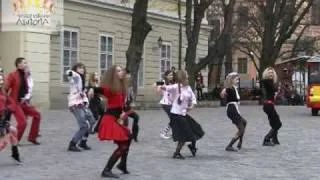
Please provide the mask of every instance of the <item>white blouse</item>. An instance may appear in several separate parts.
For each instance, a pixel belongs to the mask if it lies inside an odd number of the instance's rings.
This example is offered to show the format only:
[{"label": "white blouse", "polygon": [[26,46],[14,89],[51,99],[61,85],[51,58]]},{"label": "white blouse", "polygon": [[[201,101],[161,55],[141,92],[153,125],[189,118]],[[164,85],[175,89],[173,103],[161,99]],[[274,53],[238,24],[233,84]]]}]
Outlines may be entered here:
[{"label": "white blouse", "polygon": [[27,78],[28,89],[28,93],[26,94],[24,98],[27,100],[30,100],[32,96],[32,92],[33,88],[34,85],[33,80],[31,76],[31,74],[29,74]]},{"label": "white blouse", "polygon": [[[185,86],[181,85],[180,88],[180,95],[179,92],[179,88],[178,84],[172,84],[174,85],[170,85],[166,86],[166,90],[171,93],[174,100],[173,101],[172,106],[171,113],[185,116],[187,113],[187,108],[193,105],[197,104],[197,100],[190,86]],[[178,103],[178,102],[180,96],[181,104]]]},{"label": "white blouse", "polygon": [[69,72],[72,72],[72,76],[69,77],[70,88],[70,92],[68,96],[68,105],[69,107],[73,106],[87,103],[87,106],[89,102],[85,92],[84,93],[81,76],[76,72],[71,70],[69,70],[65,73],[69,74]]},{"label": "white blouse", "polygon": [[160,100],[160,104],[163,105],[171,105],[173,100],[172,94],[168,91],[166,90],[162,90],[162,99]]}]

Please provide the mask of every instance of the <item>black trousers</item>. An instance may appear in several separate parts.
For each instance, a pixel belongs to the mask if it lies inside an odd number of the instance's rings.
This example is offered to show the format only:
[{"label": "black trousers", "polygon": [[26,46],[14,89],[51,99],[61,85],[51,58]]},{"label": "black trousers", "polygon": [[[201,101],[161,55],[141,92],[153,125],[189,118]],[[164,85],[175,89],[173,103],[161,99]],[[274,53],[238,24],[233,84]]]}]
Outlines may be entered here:
[{"label": "black trousers", "polygon": [[197,99],[199,100],[203,99],[203,93],[202,88],[196,88],[197,92]]},{"label": "black trousers", "polygon": [[264,112],[266,113],[268,117],[269,123],[272,129],[275,129],[273,130],[277,131],[281,128],[282,124],[282,123],[278,114],[275,109],[274,104],[268,103],[266,104],[264,104],[263,107]]},{"label": "black trousers", "polygon": [[[132,128],[132,138],[136,140],[137,140],[137,139],[139,132],[139,120],[140,118],[138,114],[134,111],[130,109],[129,109],[127,113],[128,113],[128,117],[132,118],[133,119]],[[128,118],[124,120],[124,125],[127,126],[129,125]]]}]

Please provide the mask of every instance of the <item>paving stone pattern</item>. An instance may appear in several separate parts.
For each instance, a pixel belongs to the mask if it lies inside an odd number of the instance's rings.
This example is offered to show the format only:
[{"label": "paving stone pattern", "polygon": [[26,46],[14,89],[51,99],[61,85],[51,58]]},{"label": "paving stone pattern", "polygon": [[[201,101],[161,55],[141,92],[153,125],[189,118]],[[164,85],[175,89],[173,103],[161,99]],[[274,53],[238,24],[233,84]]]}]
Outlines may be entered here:
[{"label": "paving stone pattern", "polygon": [[[171,158],[176,145],[170,140],[164,140],[160,138],[159,133],[169,121],[166,115],[162,110],[153,110],[139,111],[141,131],[138,143],[133,143],[130,152],[128,162],[128,168],[131,173],[130,175],[121,175],[117,169],[112,170],[126,180],[237,180],[248,180],[277,179],[286,180],[297,179],[301,180],[320,179],[320,147],[319,143],[320,131],[320,117],[312,117],[308,108],[301,106],[291,107],[287,106],[277,107],[279,113],[283,122],[283,126],[279,133],[280,146],[272,147],[262,147],[262,139],[269,129],[269,124],[261,106],[241,106],[240,111],[249,123],[245,136],[243,150],[235,153],[223,151],[226,145],[237,130],[225,114],[225,108],[196,109],[190,114],[201,123],[206,133],[203,139],[198,142],[198,157],[192,158],[188,148],[184,147],[182,152],[187,158],[183,160],[175,160]],[[22,142],[21,153],[24,163],[23,165],[16,165],[10,158],[10,147],[0,153],[0,180],[97,180],[101,179],[100,174],[109,156],[116,146],[111,142],[99,142],[95,136],[91,136],[89,142],[94,150],[77,153],[67,152],[68,143],[77,128],[75,118],[67,111],[42,111],[43,122],[41,126],[41,146],[30,145],[26,140],[26,133]]]}]

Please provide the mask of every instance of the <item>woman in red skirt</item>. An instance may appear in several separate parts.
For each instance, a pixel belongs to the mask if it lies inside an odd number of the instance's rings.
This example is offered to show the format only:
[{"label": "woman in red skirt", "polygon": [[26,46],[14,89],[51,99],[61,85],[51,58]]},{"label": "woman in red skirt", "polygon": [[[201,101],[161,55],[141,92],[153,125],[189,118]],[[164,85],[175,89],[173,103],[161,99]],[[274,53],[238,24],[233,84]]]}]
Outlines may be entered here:
[{"label": "woman in red skirt", "polygon": [[119,176],[113,174],[111,170],[120,157],[121,160],[117,167],[120,170],[125,174],[129,174],[127,167],[127,158],[131,141],[130,136],[130,131],[121,123],[123,123],[122,119],[126,118],[126,115],[123,111],[125,100],[126,95],[125,94],[127,87],[127,81],[125,77],[125,71],[122,67],[118,66],[113,66],[107,72],[102,80],[101,87],[93,89],[95,93],[99,93],[106,97],[107,101],[107,105],[108,109],[103,116],[100,123],[98,132],[98,136],[101,141],[106,140],[112,140],[119,146],[113,153],[109,159],[101,175],[102,177],[115,178],[119,178]]},{"label": "woman in red skirt", "polygon": [[0,151],[4,149],[7,145],[11,144],[11,147],[12,153],[11,157],[19,163],[21,163],[18,145],[17,131],[15,127],[10,124],[10,113],[15,109],[13,100],[5,94],[5,92],[3,88],[4,84],[4,78],[2,74],[0,74]]}]

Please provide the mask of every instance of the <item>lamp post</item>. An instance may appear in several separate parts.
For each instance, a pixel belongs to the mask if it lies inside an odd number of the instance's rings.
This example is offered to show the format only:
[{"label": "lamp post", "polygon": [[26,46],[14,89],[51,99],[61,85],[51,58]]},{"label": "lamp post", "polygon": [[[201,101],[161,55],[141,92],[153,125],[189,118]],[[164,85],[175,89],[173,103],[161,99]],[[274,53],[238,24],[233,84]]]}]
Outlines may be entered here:
[{"label": "lamp post", "polygon": [[181,0],[178,0],[178,8],[179,24],[179,50],[178,69],[181,70],[182,58],[182,29],[181,14]]},{"label": "lamp post", "polygon": [[230,73],[232,70],[232,54],[233,56],[232,47],[232,11],[232,5],[230,4],[230,0],[226,0],[224,1],[225,9],[224,18],[226,22],[226,26],[223,28],[226,28],[225,33],[226,31],[225,38],[226,47],[226,51],[225,72],[226,74]]},{"label": "lamp post", "polygon": [[161,47],[163,43],[163,42],[161,35],[158,39],[158,47],[161,48]]},{"label": "lamp post", "polygon": [[[225,68],[225,77],[228,76],[226,75],[232,71],[232,43],[231,39],[232,39],[231,35],[232,27],[232,8],[230,4],[230,0],[224,0],[224,7],[225,5],[224,12],[224,20],[226,23],[224,29],[225,27],[225,32],[224,36],[225,42],[226,43],[224,47],[225,47],[225,62],[224,60]],[[220,101],[220,105],[222,106],[226,106],[226,100],[225,98],[221,98]]]}]

